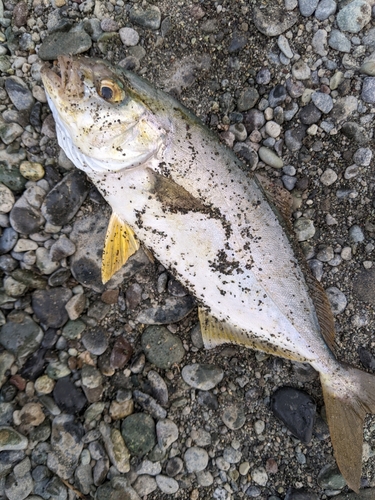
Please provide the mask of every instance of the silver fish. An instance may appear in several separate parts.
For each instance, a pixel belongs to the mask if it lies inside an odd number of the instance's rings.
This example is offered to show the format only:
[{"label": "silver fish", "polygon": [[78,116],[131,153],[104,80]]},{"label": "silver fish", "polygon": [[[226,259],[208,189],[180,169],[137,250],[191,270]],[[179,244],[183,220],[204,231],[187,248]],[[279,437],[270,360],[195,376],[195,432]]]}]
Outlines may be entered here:
[{"label": "silver fish", "polygon": [[289,207],[287,196],[254,176],[250,177],[239,160],[189,111],[177,101],[134,74],[97,59],[59,57],[59,74],[45,66],[42,76],[50,107],[54,116],[59,144],[76,166],[84,171],[101,192],[113,210],[103,256],[103,281],[108,280],[142,242],[157,258],[196,298],[205,346],[209,348],[225,343],[235,343],[301,362],[308,362],[320,375],[330,433],[338,465],[350,488],[359,491],[362,459],[363,423],[366,413],[375,413],[375,376],[336,360],[334,321],[328,300],[322,287],[310,274],[299,254],[289,227]]}]

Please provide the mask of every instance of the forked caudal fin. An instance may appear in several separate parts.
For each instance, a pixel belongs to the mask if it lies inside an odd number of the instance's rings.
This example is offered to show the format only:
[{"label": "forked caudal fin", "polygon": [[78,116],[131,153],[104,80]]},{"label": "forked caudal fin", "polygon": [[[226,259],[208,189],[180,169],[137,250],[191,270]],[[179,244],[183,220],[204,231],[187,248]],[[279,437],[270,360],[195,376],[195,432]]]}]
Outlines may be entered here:
[{"label": "forked caudal fin", "polygon": [[366,414],[375,414],[375,375],[367,373],[355,368],[342,364],[336,377],[320,374],[321,381],[326,409],[327,418],[336,461],[339,468],[349,487],[358,493],[360,485],[362,461],[363,433],[363,425]]}]

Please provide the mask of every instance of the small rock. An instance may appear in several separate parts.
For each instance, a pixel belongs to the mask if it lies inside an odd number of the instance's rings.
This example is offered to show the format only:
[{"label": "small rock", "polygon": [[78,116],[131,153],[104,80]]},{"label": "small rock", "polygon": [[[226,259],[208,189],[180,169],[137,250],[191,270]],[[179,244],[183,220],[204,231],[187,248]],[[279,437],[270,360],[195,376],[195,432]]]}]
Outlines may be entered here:
[{"label": "small rock", "polygon": [[59,408],[63,411],[70,414],[79,414],[87,403],[86,397],[84,396],[83,392],[74,385],[68,377],[58,379],[54,388],[53,393],[54,399]]},{"label": "small rock", "polygon": [[261,486],[266,486],[268,479],[268,475],[266,471],[263,467],[258,467],[260,468],[253,469],[251,472],[251,477],[253,481],[257,484]]},{"label": "small rock", "polygon": [[370,165],[372,157],[373,154],[371,149],[369,148],[360,148],[353,154],[353,159],[356,165],[366,167]]},{"label": "small rock", "polygon": [[333,314],[336,315],[342,313],[345,309],[347,305],[347,300],[344,294],[336,287],[332,286],[327,289],[326,292],[328,298],[330,303]]},{"label": "small rock", "polygon": [[353,0],[348,4],[342,7],[336,16],[336,20],[340,30],[344,31],[348,31],[352,33],[358,33],[371,19],[371,7],[369,3],[364,0]]},{"label": "small rock", "polygon": [[6,214],[10,212],[15,202],[15,198],[13,193],[8,187],[1,183],[0,184],[0,214]]},{"label": "small rock", "polygon": [[44,168],[40,163],[27,161],[23,161],[20,165],[20,174],[27,179],[35,182],[43,178],[45,174]]},{"label": "small rock", "polygon": [[238,430],[244,425],[246,421],[246,417],[244,409],[242,406],[234,405],[228,405],[224,411],[222,417],[223,422],[229,429],[234,430]]},{"label": "small rock", "polygon": [[273,167],[274,168],[279,168],[279,169],[283,167],[283,162],[281,158],[278,155],[268,148],[267,148],[263,146],[259,149],[258,153],[261,160],[268,165]]},{"label": "small rock", "polygon": [[43,331],[32,319],[28,314],[22,311],[15,310],[9,314],[8,313],[7,323],[2,326],[0,330],[0,342],[2,346],[19,359],[23,360],[29,356],[38,349],[43,338]]},{"label": "small rock", "polygon": [[132,455],[141,456],[149,452],[154,446],[156,441],[155,424],[151,416],[141,413],[134,413],[123,420],[121,428],[121,432],[125,442],[129,450]]},{"label": "small rock", "polygon": [[144,352],[149,362],[154,363],[158,368],[169,369],[174,363],[179,364],[182,360],[185,354],[185,350],[180,339],[176,336],[170,333],[165,327],[157,326],[149,326],[144,330],[141,341]]},{"label": "small rock", "polygon": [[66,304],[72,296],[71,290],[63,287],[57,287],[50,290],[37,290],[32,293],[32,306],[35,314],[41,323],[47,328],[60,328],[68,321],[68,314],[65,308]]},{"label": "small rock", "polygon": [[[279,84],[272,88],[272,89],[269,94],[268,100],[271,108],[275,108],[280,105],[284,102],[287,96],[286,88],[283,85]],[[261,127],[257,127],[255,128],[259,128]]]},{"label": "small rock", "polygon": [[330,35],[328,42],[329,46],[335,50],[340,51],[338,52],[350,53],[351,51],[351,43],[345,35],[340,31],[336,29],[332,29]]},{"label": "small rock", "polygon": [[181,373],[183,380],[188,384],[194,388],[207,391],[213,388],[223,380],[224,373],[222,369],[213,365],[192,364],[184,366]]},{"label": "small rock", "polygon": [[320,1],[315,11],[315,16],[319,21],[323,21],[327,19],[336,12],[337,6],[337,4],[335,0],[320,0]]},{"label": "small rock", "polygon": [[321,488],[325,490],[338,490],[343,489],[346,485],[345,479],[344,479],[336,465],[327,464],[319,473],[317,481]]},{"label": "small rock", "polygon": [[304,241],[308,240],[314,236],[315,232],[315,228],[312,220],[302,217],[296,220],[294,224],[294,228],[298,241]]},{"label": "small rock", "polygon": [[159,488],[163,493],[170,494],[174,494],[178,491],[179,487],[179,483],[174,479],[170,477],[162,475],[157,475],[156,478],[156,482]]},{"label": "small rock", "polygon": [[[82,342],[85,348],[91,353],[95,355],[99,356],[105,352],[108,346],[108,338],[103,329],[99,328],[95,328],[87,331],[82,337]],[[117,340],[123,337],[119,337]]]},{"label": "small rock", "polygon": [[130,468],[130,454],[128,449],[125,444],[124,440],[119,430],[114,428],[111,429],[110,426],[101,421],[99,426],[104,442],[105,447],[109,457],[111,461],[120,473],[125,473],[129,472]]},{"label": "small rock", "polygon": [[166,410],[157,403],[154,398],[143,392],[138,390],[134,390],[133,395],[135,402],[151,415],[151,416],[157,420],[166,418],[167,414]]},{"label": "small rock", "polygon": [[297,80],[306,80],[310,77],[311,71],[308,65],[301,59],[300,59],[292,65],[292,73],[293,77]]},{"label": "small rock", "polygon": [[82,439],[84,432],[82,425],[76,421],[73,415],[62,414],[55,417],[52,422],[51,445],[51,450],[48,454],[47,465],[49,469],[63,479],[68,479],[73,476],[75,470],[83,447]]},{"label": "small rock", "polygon": [[209,457],[207,451],[202,448],[196,447],[192,447],[187,449],[184,455],[184,459],[186,468],[189,473],[203,471],[207,466]]},{"label": "small rock", "polygon": [[119,29],[119,33],[122,43],[126,46],[136,46],[138,43],[140,38],[138,33],[137,32],[137,31],[132,28],[126,27]]},{"label": "small rock", "polygon": [[39,49],[38,54],[39,58],[43,60],[55,60],[60,55],[76,55],[87,51],[92,45],[91,37],[80,27],[67,31],[57,31],[45,37]]},{"label": "small rock", "polygon": [[300,12],[304,17],[308,17],[312,15],[317,7],[319,0],[298,0],[299,8]]},{"label": "small rock", "polygon": [[292,27],[297,21],[298,17],[297,12],[289,12],[284,9],[284,6],[274,4],[271,9],[262,9],[257,6],[253,7],[253,21],[257,29],[266,36],[272,37],[280,35]]},{"label": "small rock", "polygon": [[290,387],[281,387],[271,396],[271,408],[275,415],[282,421],[292,434],[305,443],[310,442],[312,435],[313,426],[315,421],[316,405],[312,398],[303,391]]},{"label": "small rock", "polygon": [[177,426],[175,423],[168,419],[164,419],[158,421],[156,425],[156,430],[157,440],[159,448],[163,451],[167,451],[167,450],[171,445],[173,443],[178,439],[179,434]]},{"label": "small rock", "polygon": [[313,102],[317,108],[325,114],[329,113],[331,110],[333,106],[333,101],[330,95],[320,92],[314,92],[311,97]]},{"label": "small rock", "polygon": [[5,80],[5,88],[7,92],[10,99],[18,111],[19,110],[29,110],[33,105],[35,101],[33,97],[31,92],[24,81],[20,78],[15,76],[11,76]]},{"label": "small rock", "polygon": [[259,98],[259,94],[255,88],[246,88],[241,94],[237,101],[237,107],[238,111],[243,112],[241,111],[246,111],[254,107],[257,102]]},{"label": "small rock", "polygon": [[329,186],[334,183],[337,179],[338,177],[335,171],[330,168],[327,168],[321,176],[320,179],[323,185],[328,186]]},{"label": "small rock", "polygon": [[116,339],[110,355],[110,366],[115,369],[120,369],[124,368],[129,361],[133,353],[133,349],[132,345],[128,342],[124,336],[120,336],[116,338]]},{"label": "small rock", "polygon": [[0,451],[13,450],[23,450],[27,448],[28,444],[28,439],[24,436],[12,428],[11,427],[1,426],[0,429]]},{"label": "small rock", "polygon": [[161,20],[161,14],[160,10],[157,6],[148,4],[145,1],[141,8],[139,5],[135,5],[130,9],[129,13],[129,17],[130,21],[144,28],[149,29],[156,30],[160,28]]}]

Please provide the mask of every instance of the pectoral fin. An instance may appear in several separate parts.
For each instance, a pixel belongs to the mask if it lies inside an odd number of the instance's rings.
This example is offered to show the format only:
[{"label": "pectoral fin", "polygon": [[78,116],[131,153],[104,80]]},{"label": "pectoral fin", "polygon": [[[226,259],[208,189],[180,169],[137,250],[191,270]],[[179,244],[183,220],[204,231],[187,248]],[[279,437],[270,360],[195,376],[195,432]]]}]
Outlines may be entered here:
[{"label": "pectoral fin", "polygon": [[117,214],[112,213],[109,223],[106,235],[102,258],[102,282],[105,283],[110,280],[113,275],[127,262],[128,258],[138,250],[139,244],[135,238],[133,230],[128,225],[121,221]]}]

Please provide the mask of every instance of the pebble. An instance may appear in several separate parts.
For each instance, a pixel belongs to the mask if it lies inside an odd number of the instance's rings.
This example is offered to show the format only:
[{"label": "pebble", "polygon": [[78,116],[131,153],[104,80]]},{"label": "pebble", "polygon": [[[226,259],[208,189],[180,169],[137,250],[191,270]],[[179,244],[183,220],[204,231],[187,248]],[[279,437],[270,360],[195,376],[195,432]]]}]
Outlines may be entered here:
[{"label": "pebble", "polygon": [[330,47],[340,52],[349,53],[351,52],[351,43],[349,39],[340,31],[336,29],[332,29],[328,40],[328,43]]},{"label": "pebble", "polygon": [[149,362],[160,368],[167,369],[173,365],[181,362],[185,354],[185,352],[181,340],[176,336],[170,333],[165,327],[159,326],[149,326],[144,331],[141,341],[144,352]]},{"label": "pebble", "polygon": [[183,380],[193,388],[202,390],[207,391],[214,388],[222,381],[224,374],[223,369],[213,365],[193,364],[184,366],[181,373]]},{"label": "pebble", "polygon": [[156,482],[159,488],[163,493],[170,494],[176,494],[179,489],[179,483],[174,479],[170,477],[163,475],[157,475],[156,478]]},{"label": "pebble", "polygon": [[23,161],[20,165],[20,172],[22,176],[29,180],[33,181],[37,181],[43,178],[45,174],[44,168],[40,163],[27,161]]},{"label": "pebble", "polygon": [[285,11],[283,7],[275,4],[271,12],[266,9],[261,9],[257,6],[254,6],[253,13],[253,21],[257,29],[266,36],[274,37],[283,33],[289,29],[296,23],[298,18],[296,12]]},{"label": "pebble", "polygon": [[16,108],[16,109],[21,111],[25,110],[29,110],[33,105],[35,101],[29,88],[21,78],[14,76],[5,79],[5,88],[8,95],[10,99]]},{"label": "pebble", "polygon": [[28,444],[28,439],[24,436],[11,427],[1,426],[0,429],[0,451],[2,452],[8,450],[23,450],[27,448]]},{"label": "pebble", "polygon": [[344,294],[337,287],[333,286],[332,286],[327,289],[326,288],[326,293],[331,306],[332,311],[334,315],[337,315],[343,312],[346,308],[347,304],[347,300]]},{"label": "pebble", "polygon": [[292,65],[292,73],[293,77],[297,80],[306,80],[310,77],[311,71],[308,65],[301,59]]},{"label": "pebble", "polygon": [[294,230],[296,234],[298,241],[306,241],[310,239],[314,236],[315,232],[315,228],[312,220],[306,218],[300,217],[294,224]]},{"label": "pebble", "polygon": [[259,98],[259,94],[257,90],[254,88],[246,88],[241,94],[237,101],[237,109],[241,112],[246,111],[254,107],[257,102]]},{"label": "pebble", "polygon": [[86,398],[82,391],[76,387],[68,377],[64,376],[64,377],[58,379],[54,387],[53,394],[54,399],[58,407],[63,411],[70,414],[77,414],[81,412],[87,402]]},{"label": "pebble", "polygon": [[244,425],[246,421],[246,417],[245,412],[243,407],[238,405],[228,405],[225,409],[222,415],[222,419],[224,423],[228,428],[232,430],[236,430],[240,429]]},{"label": "pebble", "polygon": [[56,287],[50,290],[37,290],[32,293],[32,304],[35,314],[41,323],[47,328],[60,328],[68,321],[68,314],[65,308],[65,306],[72,296],[72,290],[61,287]]},{"label": "pebble", "polygon": [[138,43],[140,38],[138,32],[132,28],[126,27],[119,29],[119,33],[122,43],[126,46],[136,46]]},{"label": "pebble", "polygon": [[83,447],[82,439],[84,432],[82,425],[76,421],[73,415],[62,414],[55,417],[52,422],[51,445],[51,450],[48,454],[47,465],[49,469],[63,479],[68,479],[73,476],[75,470]]},{"label": "pebble", "polygon": [[20,360],[24,360],[34,352],[37,350],[41,343],[43,336],[43,332],[39,325],[33,321],[33,320],[28,314],[23,311],[15,310],[8,314],[6,324],[3,325],[0,330],[0,342],[3,347],[17,358]]},{"label": "pebble", "polygon": [[271,398],[271,408],[275,415],[280,419],[293,435],[305,443],[309,443],[311,440],[313,428],[315,420],[316,409],[316,405],[312,398],[305,392],[291,387],[281,387],[274,392]]},{"label": "pebble", "polygon": [[327,94],[320,92],[314,92],[311,97],[313,102],[318,109],[325,114],[327,114],[332,110],[333,106],[333,101],[331,96]]},{"label": "pebble", "polygon": [[326,30],[322,29],[318,29],[315,33],[312,39],[312,46],[315,52],[319,55],[324,57],[327,56],[328,52],[326,47],[327,43],[327,37],[328,35]]},{"label": "pebble", "polygon": [[320,1],[315,11],[315,16],[319,21],[323,21],[327,19],[332,15],[335,14],[337,8],[337,4],[335,0],[320,0]]},{"label": "pebble", "polygon": [[184,454],[184,459],[186,468],[189,473],[195,472],[199,472],[205,470],[208,464],[209,457],[207,451],[202,448],[198,447],[189,447]]},{"label": "pebble", "polygon": [[126,445],[132,455],[138,456],[142,456],[149,452],[154,447],[156,440],[155,423],[151,416],[143,413],[134,413],[123,420],[121,428],[121,432]]},{"label": "pebble", "polygon": [[275,153],[271,150],[270,149],[263,146],[259,149],[258,153],[261,160],[268,165],[272,166],[274,168],[279,168],[279,169],[283,167],[283,162],[281,158]]},{"label": "pebble", "polygon": [[327,168],[323,173],[320,178],[321,181],[323,185],[328,186],[332,185],[337,179],[338,177],[336,173],[333,169],[329,168]]},{"label": "pebble", "polygon": [[372,150],[369,148],[360,148],[353,154],[353,159],[356,165],[366,167],[370,165],[372,158],[372,154],[373,156]]},{"label": "pebble", "polygon": [[371,7],[366,0],[352,0],[350,3],[342,7],[337,14],[336,19],[339,29],[343,31],[347,31],[351,33],[358,33],[371,19]]},{"label": "pebble", "polygon": [[319,484],[323,489],[328,490],[339,490],[344,488],[346,484],[345,480],[340,473],[336,465],[327,464],[321,471],[318,476],[317,480]]},{"label": "pebble", "polygon": [[130,21],[144,28],[153,30],[157,30],[160,28],[161,20],[161,14],[160,9],[156,6],[146,2],[140,7],[139,5],[135,5],[130,9],[129,13],[129,17]]},{"label": "pebble", "polygon": [[256,468],[251,471],[251,477],[253,481],[257,484],[261,486],[266,486],[266,485],[268,481],[268,475],[266,471],[263,467],[258,467],[260,468]]},{"label": "pebble", "polygon": [[13,192],[5,185],[1,183],[0,184],[0,214],[6,214],[10,212],[15,202],[15,198]]},{"label": "pebble", "polygon": [[364,77],[362,88],[361,97],[363,101],[368,103],[373,104],[375,103],[375,77],[366,77],[365,79]]},{"label": "pebble", "polygon": [[[101,421],[99,426],[100,432],[104,440],[105,449],[106,449],[108,456],[112,463],[120,473],[125,473],[129,472],[130,468],[130,454],[123,437],[121,432],[116,428],[112,428],[108,425]],[[127,420],[125,418],[124,422]]]},{"label": "pebble", "polygon": [[91,37],[80,27],[76,29],[72,29],[69,31],[56,31],[46,36],[40,46],[38,53],[39,58],[43,60],[56,60],[58,55],[76,55],[88,51],[92,45]]},{"label": "pebble", "polygon": [[156,431],[158,446],[163,452],[167,451],[170,446],[178,439],[179,435],[178,429],[176,424],[172,421],[168,419],[160,419],[156,425]]}]

